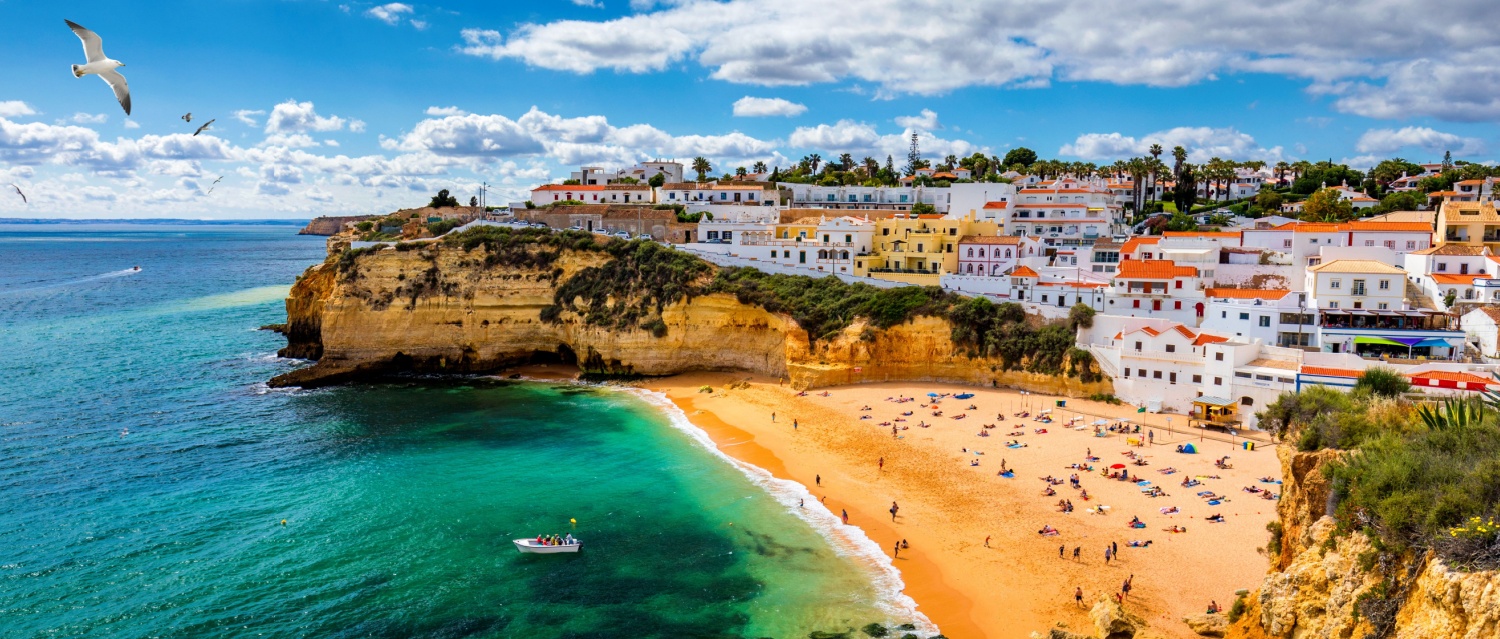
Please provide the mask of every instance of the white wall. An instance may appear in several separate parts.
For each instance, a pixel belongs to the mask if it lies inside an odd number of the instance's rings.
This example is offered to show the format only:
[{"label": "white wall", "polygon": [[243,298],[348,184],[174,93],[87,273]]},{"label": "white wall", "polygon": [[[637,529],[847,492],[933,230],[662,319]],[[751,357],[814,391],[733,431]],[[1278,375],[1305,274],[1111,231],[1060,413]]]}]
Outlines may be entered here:
[{"label": "white wall", "polygon": [[1213,280],[1216,286],[1274,289],[1301,290],[1304,286],[1304,268],[1295,266],[1268,264],[1231,264],[1217,264]]}]

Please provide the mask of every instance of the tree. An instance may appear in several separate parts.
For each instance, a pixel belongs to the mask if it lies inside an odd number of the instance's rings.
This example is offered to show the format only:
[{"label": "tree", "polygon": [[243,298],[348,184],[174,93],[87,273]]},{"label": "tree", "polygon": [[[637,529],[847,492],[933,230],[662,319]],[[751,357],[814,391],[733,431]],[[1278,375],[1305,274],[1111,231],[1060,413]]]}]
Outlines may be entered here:
[{"label": "tree", "polygon": [[761,161],[756,161],[753,165],[752,169],[754,173],[761,174],[767,172],[767,166],[765,162]]},{"label": "tree", "polygon": [[452,197],[447,189],[442,189],[430,200],[429,207],[434,208],[451,208],[459,206],[459,202],[456,198]]},{"label": "tree", "polygon": [[[1173,201],[1179,212],[1185,212],[1190,210],[1196,201],[1197,182],[1199,178],[1194,165],[1184,162],[1179,162],[1176,171],[1176,183],[1173,194]],[[1182,151],[1182,157],[1186,158],[1186,152],[1180,146],[1173,150],[1176,157],[1178,151]]]},{"label": "tree", "polygon": [[735,173],[736,178],[741,180],[745,179],[748,174],[746,167],[741,166],[736,168]]},{"label": "tree", "polygon": [[846,172],[852,170],[854,163],[852,155],[848,153],[842,153],[840,157],[841,170]]},{"label": "tree", "polygon": [[479,203],[477,196],[471,196],[469,207],[477,207]]},{"label": "tree", "polygon": [[1408,175],[1420,175],[1423,171],[1421,166],[1399,158],[1392,158],[1381,162],[1371,169],[1369,176],[1383,187],[1396,180]]},{"label": "tree", "polygon": [[1069,319],[1070,323],[1075,330],[1078,328],[1092,328],[1094,321],[1096,310],[1086,304],[1079,302],[1072,307],[1069,312]]},{"label": "tree", "polygon": [[1364,371],[1356,381],[1353,388],[1355,392],[1364,391],[1376,396],[1389,397],[1398,397],[1410,391],[1411,385],[1409,381],[1405,376],[1393,369],[1382,367],[1372,367]]},{"label": "tree", "polygon": [[1195,220],[1187,214],[1180,210],[1172,215],[1166,226],[1166,230],[1176,232],[1197,230],[1197,224]]},{"label": "tree", "polygon": [[919,146],[919,134],[914,130],[910,136],[910,147],[908,155],[908,162],[904,171],[905,175],[909,176],[914,175],[917,169],[922,168],[920,151]]},{"label": "tree", "polygon": [[1411,211],[1416,210],[1426,202],[1426,198],[1416,192],[1398,191],[1386,194],[1378,205],[1367,210],[1371,214],[1382,214],[1397,211]]},{"label": "tree", "polygon": [[894,179],[895,175],[895,169],[893,163],[893,155],[888,154],[885,165],[884,169],[889,176],[889,179]]},{"label": "tree", "polygon": [[931,214],[936,213],[935,209],[932,205],[922,202],[917,202],[910,208],[910,213],[914,215]]},{"label": "tree", "polygon": [[1303,221],[1318,222],[1343,222],[1355,219],[1351,204],[1340,196],[1339,192],[1333,189],[1325,188],[1314,193],[1305,201],[1301,218]]},{"label": "tree", "polygon": [[705,157],[699,156],[693,159],[691,163],[691,169],[697,172],[697,180],[701,182],[705,181],[707,175],[712,169],[711,163]]},{"label": "tree", "polygon": [[945,170],[952,171],[958,162],[958,158],[954,155],[950,154],[944,158],[944,164]]},{"label": "tree", "polygon": [[664,173],[657,173],[648,179],[648,185],[658,189],[665,184],[666,177]]},{"label": "tree", "polygon": [[1028,168],[1037,161],[1037,154],[1031,149],[1024,147],[1018,147],[1007,152],[1001,164],[1008,167],[1018,164]]},{"label": "tree", "polygon": [[1255,204],[1263,211],[1269,212],[1272,214],[1279,212],[1283,203],[1283,198],[1281,194],[1271,189],[1263,188],[1257,195],[1255,199]]},{"label": "tree", "polygon": [[1445,153],[1441,165],[1441,172],[1446,173],[1452,170],[1453,166],[1454,166],[1452,158],[1451,151],[1445,151]]}]

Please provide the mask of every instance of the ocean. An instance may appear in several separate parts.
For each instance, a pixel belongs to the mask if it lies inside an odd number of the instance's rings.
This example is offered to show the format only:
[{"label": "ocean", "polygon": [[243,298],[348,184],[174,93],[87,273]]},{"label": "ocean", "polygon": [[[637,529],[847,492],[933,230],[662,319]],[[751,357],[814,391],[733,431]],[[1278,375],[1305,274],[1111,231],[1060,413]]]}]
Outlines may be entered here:
[{"label": "ocean", "polygon": [[[831,513],[796,507],[803,489],[731,462],[660,398],[611,388],[482,378],[411,379],[311,391],[267,389],[264,380],[301,364],[274,357],[284,339],[256,327],[285,320],[281,301],[298,273],[324,256],[323,237],[295,236],[296,226],[89,225],[0,225],[0,637],[629,637],[805,637],[811,632],[918,620],[877,548],[836,524]],[[578,555],[521,555],[511,539],[566,532],[586,541]]]}]

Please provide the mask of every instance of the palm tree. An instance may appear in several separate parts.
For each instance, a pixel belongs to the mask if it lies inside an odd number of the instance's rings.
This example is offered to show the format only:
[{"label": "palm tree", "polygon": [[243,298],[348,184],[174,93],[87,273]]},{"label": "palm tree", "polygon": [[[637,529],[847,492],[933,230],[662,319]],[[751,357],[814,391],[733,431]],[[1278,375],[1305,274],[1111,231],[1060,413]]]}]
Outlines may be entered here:
[{"label": "palm tree", "polygon": [[958,158],[954,155],[950,154],[945,157],[944,162],[945,167],[946,165],[946,170],[952,171],[958,162]]},{"label": "palm tree", "polygon": [[1163,152],[1163,147],[1159,144],[1153,142],[1147,150],[1152,157],[1152,161],[1150,164],[1150,201],[1154,202],[1156,199],[1156,195],[1158,179],[1158,167],[1162,166],[1159,159]]},{"label": "palm tree", "polygon": [[712,171],[712,165],[707,159],[701,156],[697,156],[691,161],[691,169],[697,172],[697,180],[701,182],[705,181],[708,173]]},{"label": "palm tree", "polygon": [[1174,147],[1172,154],[1174,161],[1173,174],[1176,176],[1182,173],[1184,165],[1186,161],[1188,153],[1184,147],[1179,145]]},{"label": "palm tree", "polygon": [[842,170],[846,172],[852,170],[854,163],[852,155],[848,153],[844,153],[840,155],[840,163]]},{"label": "palm tree", "polygon": [[737,179],[744,180],[748,173],[746,167],[741,166],[736,168],[735,173]]},{"label": "palm tree", "polygon": [[807,157],[811,168],[811,173],[815,175],[818,171],[818,167],[822,161],[821,155],[814,153]]},{"label": "palm tree", "polygon": [[1285,174],[1291,170],[1291,165],[1284,161],[1279,161],[1274,168],[1277,179],[1278,186],[1282,186]]},{"label": "palm tree", "polygon": [[872,178],[880,171],[879,162],[875,158],[867,156],[862,161],[864,168],[866,178]]},{"label": "palm tree", "polygon": [[762,161],[758,161],[753,164],[752,172],[759,173],[765,173],[767,169],[766,163]]}]

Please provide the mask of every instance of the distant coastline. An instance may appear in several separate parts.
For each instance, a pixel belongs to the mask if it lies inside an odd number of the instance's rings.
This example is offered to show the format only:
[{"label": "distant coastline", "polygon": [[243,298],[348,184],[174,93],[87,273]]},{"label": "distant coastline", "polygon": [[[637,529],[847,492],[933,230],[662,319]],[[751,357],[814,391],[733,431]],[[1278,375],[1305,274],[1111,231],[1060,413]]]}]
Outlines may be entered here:
[{"label": "distant coastline", "polygon": [[249,225],[264,226],[271,225],[302,226],[308,223],[309,219],[235,219],[215,220],[160,218],[83,219],[58,218],[0,218],[0,224],[27,225],[99,224],[175,225],[200,225],[204,226],[237,225]]}]

